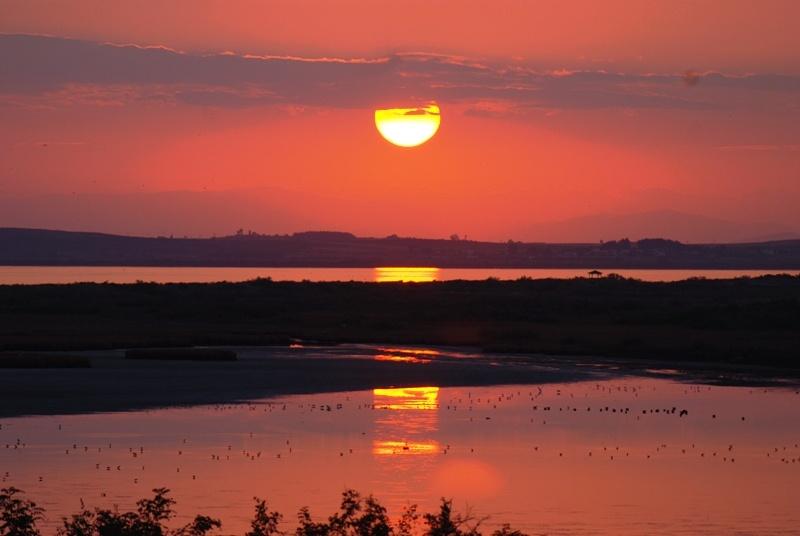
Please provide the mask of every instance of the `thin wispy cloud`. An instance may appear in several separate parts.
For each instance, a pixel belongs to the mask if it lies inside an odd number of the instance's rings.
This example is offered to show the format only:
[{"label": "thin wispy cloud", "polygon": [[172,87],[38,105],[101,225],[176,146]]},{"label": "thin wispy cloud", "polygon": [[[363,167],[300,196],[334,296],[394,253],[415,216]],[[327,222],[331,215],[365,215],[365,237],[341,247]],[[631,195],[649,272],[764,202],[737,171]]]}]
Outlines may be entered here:
[{"label": "thin wispy cloud", "polygon": [[727,152],[800,152],[800,144],[749,144],[747,145],[727,145],[718,147],[719,150]]},{"label": "thin wispy cloud", "polygon": [[373,58],[314,58],[242,55],[229,52],[208,55],[190,54],[163,47],[122,45],[34,35],[0,35],[0,97],[6,105],[19,104],[22,97],[65,103],[75,100],[100,104],[118,104],[133,100],[162,100],[197,106],[234,107],[282,105],[323,106],[350,108],[432,100],[473,103],[490,102],[504,103],[491,111],[531,108],[568,109],[614,108],[715,109],[759,98],[758,92],[767,91],[783,95],[764,100],[763,107],[788,107],[800,96],[800,77],[777,74],[740,75],[692,72],[688,83],[686,73],[654,74],[559,70],[542,71],[517,63],[503,64],[441,54],[409,53]]}]

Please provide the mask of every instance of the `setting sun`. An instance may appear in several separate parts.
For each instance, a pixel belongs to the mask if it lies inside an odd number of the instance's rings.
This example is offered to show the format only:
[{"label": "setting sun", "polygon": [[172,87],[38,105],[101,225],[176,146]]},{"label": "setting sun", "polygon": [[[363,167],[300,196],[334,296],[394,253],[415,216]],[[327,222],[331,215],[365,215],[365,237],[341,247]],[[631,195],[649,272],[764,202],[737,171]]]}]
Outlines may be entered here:
[{"label": "setting sun", "polygon": [[423,107],[413,108],[403,108],[381,109],[375,111],[375,123],[378,130],[383,137],[392,144],[403,147],[414,147],[422,144],[432,138],[439,129],[440,121],[440,109],[435,103]]}]

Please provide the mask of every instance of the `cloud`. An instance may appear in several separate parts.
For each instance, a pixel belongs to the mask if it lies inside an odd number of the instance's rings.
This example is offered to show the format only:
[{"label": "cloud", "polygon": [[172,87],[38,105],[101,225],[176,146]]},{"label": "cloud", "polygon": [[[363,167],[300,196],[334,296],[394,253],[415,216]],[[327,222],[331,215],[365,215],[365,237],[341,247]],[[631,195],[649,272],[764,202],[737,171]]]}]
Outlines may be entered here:
[{"label": "cloud", "polygon": [[699,82],[701,78],[699,74],[692,70],[688,70],[684,72],[682,79],[687,86],[692,87],[696,86]]},{"label": "cloud", "polygon": [[731,145],[719,146],[717,149],[728,152],[774,152],[778,151],[795,152],[800,152],[800,144],[751,144],[747,145]]},{"label": "cloud", "polygon": [[132,100],[164,100],[188,105],[222,107],[240,107],[282,105],[351,107],[400,106],[431,101],[477,103],[483,102],[506,103],[494,108],[512,110],[531,108],[560,109],[624,108],[713,109],[761,97],[756,92],[772,91],[788,95],[767,99],[777,105],[795,106],[800,88],[800,77],[773,74],[734,76],[718,73],[693,73],[688,84],[685,74],[647,74],[560,70],[543,72],[518,64],[485,63],[457,56],[417,53],[409,53],[369,59],[313,58],[241,55],[229,52],[209,55],[184,53],[163,47],[120,45],[45,36],[0,34],[0,97],[6,104],[19,105],[19,98],[48,99],[66,104],[72,100],[107,102],[123,103]]}]

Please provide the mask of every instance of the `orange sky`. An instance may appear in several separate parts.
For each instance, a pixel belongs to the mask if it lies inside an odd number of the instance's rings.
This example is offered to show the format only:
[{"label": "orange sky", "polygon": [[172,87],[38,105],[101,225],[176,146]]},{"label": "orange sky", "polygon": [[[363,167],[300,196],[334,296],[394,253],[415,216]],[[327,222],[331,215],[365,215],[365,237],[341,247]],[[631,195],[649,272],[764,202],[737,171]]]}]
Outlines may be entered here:
[{"label": "orange sky", "polygon": [[[407,1],[389,9],[383,2],[349,1],[221,2],[74,2],[0,1],[0,147],[0,226],[52,227],[144,234],[224,235],[242,226],[266,233],[333,228],[373,236],[393,234],[441,237],[456,233],[478,239],[597,240],[656,233],[686,240],[738,240],[800,233],[800,34],[791,27],[800,16],[797,2],[539,2]],[[442,128],[430,142],[412,150],[391,146],[374,130],[373,109],[385,105],[413,105],[434,98],[442,108]],[[597,215],[590,226],[572,220]],[[667,221],[654,227],[652,213]]]}]

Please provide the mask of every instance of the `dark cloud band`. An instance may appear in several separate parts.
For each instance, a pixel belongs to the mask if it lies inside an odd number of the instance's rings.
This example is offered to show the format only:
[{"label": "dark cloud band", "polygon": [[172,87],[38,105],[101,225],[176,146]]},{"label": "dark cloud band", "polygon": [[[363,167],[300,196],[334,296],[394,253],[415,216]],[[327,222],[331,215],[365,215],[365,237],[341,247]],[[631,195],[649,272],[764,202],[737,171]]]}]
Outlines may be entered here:
[{"label": "dark cloud band", "polygon": [[[455,57],[429,54],[400,54],[378,59],[316,59],[250,56],[231,54],[204,55],[181,53],[167,48],[109,44],[53,37],[26,35],[0,35],[0,93],[20,95],[43,95],[77,85],[132,87],[141,91],[142,98],[160,98],[193,105],[231,107],[283,104],[346,107],[371,107],[426,102],[432,100],[469,102],[504,101],[512,108],[605,108],[610,107],[711,109],[721,106],[729,96],[767,91],[782,92],[786,97],[771,100],[778,104],[796,103],[800,88],[800,77],[770,74],[740,76],[692,72],[689,84],[685,72],[672,75],[650,75],[584,71],[540,72],[520,65],[482,64]],[[741,102],[741,97],[729,98],[730,102]],[[157,86],[158,92],[146,91]]]}]

